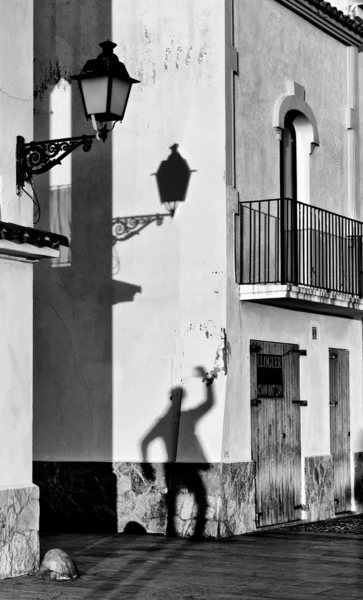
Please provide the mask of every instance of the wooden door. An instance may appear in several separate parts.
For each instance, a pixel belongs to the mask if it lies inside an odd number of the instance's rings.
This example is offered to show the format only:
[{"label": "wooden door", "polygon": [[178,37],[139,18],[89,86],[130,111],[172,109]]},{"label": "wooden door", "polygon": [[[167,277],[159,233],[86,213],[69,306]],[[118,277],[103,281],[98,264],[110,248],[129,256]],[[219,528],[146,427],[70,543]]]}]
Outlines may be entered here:
[{"label": "wooden door", "polygon": [[[256,466],[256,526],[265,526],[301,519],[301,456],[299,360],[300,361],[299,347],[294,345],[251,340],[251,414],[252,436],[252,458]],[[264,355],[280,357],[282,372],[282,396],[267,397],[266,386],[259,385],[258,365]]]},{"label": "wooden door", "polygon": [[349,381],[349,350],[329,348],[329,373],[330,395],[330,432],[331,452],[333,459],[335,512],[339,513],[351,510],[351,486],[350,463],[350,404]]}]

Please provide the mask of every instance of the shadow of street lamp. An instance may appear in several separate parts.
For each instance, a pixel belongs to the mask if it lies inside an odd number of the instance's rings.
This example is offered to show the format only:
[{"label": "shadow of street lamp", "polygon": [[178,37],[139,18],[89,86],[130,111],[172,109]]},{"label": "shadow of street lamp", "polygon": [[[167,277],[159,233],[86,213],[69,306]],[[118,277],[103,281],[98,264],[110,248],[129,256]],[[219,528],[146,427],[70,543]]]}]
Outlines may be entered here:
[{"label": "shadow of street lamp", "polygon": [[164,205],[169,214],[173,217],[175,213],[178,203],[185,201],[191,173],[196,171],[190,169],[186,160],[182,157],[178,151],[179,144],[175,143],[170,147],[171,153],[167,159],[162,161],[156,173],[151,174],[156,177],[160,199],[160,202]]},{"label": "shadow of street lamp", "polygon": [[153,222],[158,226],[162,225],[165,218],[174,216],[178,202],[184,202],[186,198],[191,173],[196,171],[190,169],[186,160],[182,157],[178,151],[178,145],[176,142],[170,147],[171,153],[167,159],[161,162],[157,172],[152,174],[156,179],[161,203],[165,206],[167,212],[159,214],[137,215],[113,218],[112,223],[112,237],[113,245],[121,241],[125,241],[138,234]]}]

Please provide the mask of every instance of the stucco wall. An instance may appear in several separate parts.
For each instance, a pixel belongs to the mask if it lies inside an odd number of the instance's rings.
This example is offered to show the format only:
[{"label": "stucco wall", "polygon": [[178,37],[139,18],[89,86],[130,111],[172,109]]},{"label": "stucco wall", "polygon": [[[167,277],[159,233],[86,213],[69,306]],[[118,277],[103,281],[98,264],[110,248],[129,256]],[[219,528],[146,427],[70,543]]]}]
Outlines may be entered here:
[{"label": "stucco wall", "polygon": [[[363,440],[363,415],[361,399],[362,379],[361,366],[362,362],[361,323],[355,320],[305,313],[247,302],[242,302],[239,322],[235,327],[240,329],[241,340],[240,361],[241,368],[239,381],[234,390],[234,402],[229,404],[229,410],[226,415],[226,427],[229,433],[229,438],[225,440],[224,453],[228,452],[229,461],[243,461],[251,459],[250,384],[250,356],[249,343],[250,339],[275,342],[299,344],[301,349],[307,349],[307,357],[300,357],[300,398],[308,401],[308,407],[301,407],[301,447],[303,456],[325,455],[330,453],[329,361],[329,348],[340,348],[349,350],[350,372],[351,427],[351,451],[355,452],[361,449]],[[312,326],[318,326],[318,340],[312,340]]]},{"label": "stucco wall", "polygon": [[27,264],[8,260],[0,259],[0,325],[2,333],[0,339],[0,362],[1,386],[2,390],[0,401],[1,414],[0,429],[0,485],[26,484],[32,482],[32,307],[32,266]]},{"label": "stucco wall", "polygon": [[0,156],[0,216],[1,220],[32,226],[32,219],[33,207],[31,199],[24,194],[20,197],[16,195],[15,164],[16,135],[21,135],[28,141],[33,140],[33,62],[32,58],[33,36],[33,1],[21,0],[11,3],[0,0],[0,20],[2,27],[0,39],[0,49],[2,60],[2,66],[0,72],[0,134],[2,142],[2,150]]},{"label": "stucco wall", "polygon": [[[311,204],[345,215],[349,213],[347,197],[348,175],[346,112],[347,102],[347,48],[342,44],[275,1],[263,0],[257,3],[252,0],[235,1],[235,45],[239,53],[239,75],[235,78],[236,96],[236,185],[240,201],[280,197],[280,167],[279,142],[273,127],[273,115],[276,102],[286,91],[287,81],[294,81],[305,87],[306,99],[316,116],[321,144],[310,157],[311,187]],[[229,268],[227,306],[227,331],[231,347],[228,382],[228,390],[224,428],[223,459],[227,461],[245,461],[251,458],[250,389],[250,368],[249,339],[256,339],[295,343],[308,350],[308,356],[301,359],[301,398],[308,401],[308,406],[301,409],[302,423],[302,452],[304,456],[330,454],[328,347],[347,348],[350,352],[351,394],[351,451],[358,451],[362,444],[361,323],[357,321],[281,309],[240,301],[233,271]],[[230,198],[229,239],[232,244],[232,228],[235,198],[231,187]],[[320,336],[316,341],[311,339],[312,321],[318,325]],[[356,150],[359,164],[359,148],[357,144]]]},{"label": "stucco wall", "polygon": [[[38,176],[36,181],[38,194],[42,201],[42,212],[39,228],[50,228],[51,185],[70,184],[71,204],[70,231],[72,257],[69,266],[60,267],[48,261],[36,264],[34,271],[34,460],[91,460],[96,457],[112,460],[112,414],[111,377],[112,335],[111,322],[112,300],[114,291],[112,279],[112,219],[111,170],[112,138],[106,143],[94,144],[89,154],[77,149],[71,156],[71,173],[68,166],[54,167],[51,177],[49,172]],[[86,61],[99,53],[98,43],[111,38],[111,1],[82,0],[76,3],[35,0],[34,5],[34,53],[35,139],[50,139],[52,133],[74,136],[93,133],[91,123],[86,121],[77,86],[71,85],[71,125],[70,129],[69,99],[66,98],[63,116],[59,106],[53,107],[50,95],[61,78],[68,80],[71,74],[79,73]]]},{"label": "stucco wall", "polygon": [[[32,265],[0,258],[0,378],[1,382],[0,407],[1,416],[0,427],[0,485],[3,487],[30,483],[32,479]],[[12,3],[0,0],[0,21],[1,25],[0,48],[1,61],[0,78],[0,136],[2,141],[0,156],[0,219],[26,225],[32,225],[33,204],[24,193],[20,198],[16,194],[15,167],[15,155],[16,135],[23,135],[27,141],[33,140],[33,64],[32,55],[33,33],[33,4],[31,0],[22,0]]]},{"label": "stucco wall", "polygon": [[241,200],[278,198],[280,194],[279,143],[273,126],[273,113],[277,100],[287,92],[286,87],[288,81],[294,81],[305,87],[306,99],[316,117],[320,138],[320,145],[310,158],[311,186],[310,194],[311,204],[342,214],[347,214],[346,198],[347,184],[347,130],[345,124],[347,100],[346,47],[339,42],[287,8],[271,0],[242,0],[235,3],[235,44],[239,52],[240,73],[244,75],[236,78],[236,140],[238,172],[237,181]]},{"label": "stucco wall", "polygon": [[[192,174],[185,203],[178,207],[174,219],[167,219],[159,229],[154,226],[116,248],[122,262],[122,277],[143,287],[133,304],[115,306],[113,311],[114,359],[114,455],[116,459],[139,460],[138,442],[156,419],[169,408],[169,388],[183,383],[188,394],[182,409],[191,408],[203,400],[204,391],[192,376],[193,367],[202,364],[208,369],[217,367],[219,375],[216,385],[216,405],[197,427],[208,461],[218,461],[220,457],[221,423],[224,397],[223,356],[225,244],[224,131],[224,41],[224,3],[219,0],[196,2],[185,0],[173,3],[128,0],[123,2],[121,11],[113,4],[113,40],[118,43],[125,62],[142,82],[133,92],[125,125],[115,131],[113,161],[113,215],[128,215],[164,211],[160,204],[155,178],[150,176],[169,155],[169,146],[178,142],[180,153],[196,172]],[[150,456],[153,460],[163,460],[165,452],[156,441]],[[180,459],[193,461],[199,458],[184,454]]]},{"label": "stucco wall", "polygon": [[[141,460],[140,443],[147,431],[170,408],[169,389],[182,384],[188,392],[182,409],[192,408],[205,399],[205,387],[192,375],[195,365],[216,370],[215,405],[197,425],[197,434],[207,461],[220,460],[225,371],[225,244],[224,121],[224,1],[206,0],[196,3],[189,0],[161,4],[155,0],[121,0],[108,5],[109,15],[103,2],[79,2],[78,9],[87,16],[76,35],[68,26],[76,18],[74,5],[45,2],[36,3],[39,13],[37,59],[44,65],[45,49],[50,48],[53,63],[58,62],[61,74],[82,68],[85,60],[97,54],[97,44],[108,37],[118,44],[116,52],[132,76],[142,80],[132,91],[124,123],[116,126],[111,138],[85,156],[74,153],[72,160],[72,266],[62,269],[41,266],[36,270],[35,321],[35,460]],[[154,175],[162,161],[168,158],[173,143],[193,171],[185,202],[178,207],[174,218],[167,217],[159,228],[154,222],[136,236],[111,246],[111,217],[164,213]],[[73,133],[91,131],[79,111],[76,87],[72,88]],[[149,457],[153,462],[167,458],[161,440],[152,443]],[[43,132],[50,108],[43,99],[35,124]],[[97,163],[104,152],[109,152],[110,167],[103,173]],[[130,298],[125,298],[125,286],[135,286]],[[198,460],[190,453],[179,457],[184,460]],[[50,182],[42,179],[45,193]],[[106,20],[111,30],[106,33]]]}]

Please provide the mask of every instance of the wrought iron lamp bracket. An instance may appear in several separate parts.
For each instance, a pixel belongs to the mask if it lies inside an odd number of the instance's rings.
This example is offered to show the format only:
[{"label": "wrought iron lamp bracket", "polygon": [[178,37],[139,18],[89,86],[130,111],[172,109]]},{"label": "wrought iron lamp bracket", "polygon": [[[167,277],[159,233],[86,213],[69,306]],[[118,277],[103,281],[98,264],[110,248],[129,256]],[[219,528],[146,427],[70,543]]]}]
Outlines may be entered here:
[{"label": "wrought iron lamp bracket", "polygon": [[19,195],[23,187],[25,182],[30,183],[33,175],[41,174],[49,170],[54,166],[60,164],[62,160],[76,149],[81,146],[86,153],[90,150],[96,135],[84,135],[76,137],[25,143],[23,136],[17,136],[16,155],[16,174],[17,194]]}]

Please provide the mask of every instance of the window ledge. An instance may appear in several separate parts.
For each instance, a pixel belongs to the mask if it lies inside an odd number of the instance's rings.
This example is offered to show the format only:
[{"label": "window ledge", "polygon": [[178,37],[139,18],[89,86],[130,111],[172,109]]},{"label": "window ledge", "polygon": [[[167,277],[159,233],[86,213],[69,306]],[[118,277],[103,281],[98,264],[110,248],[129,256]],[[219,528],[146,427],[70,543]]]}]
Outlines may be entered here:
[{"label": "window ledge", "polygon": [[67,238],[58,234],[16,224],[0,221],[0,255],[17,258],[35,261],[44,258],[55,258],[59,257],[59,245],[69,247],[69,242]]},{"label": "window ledge", "polygon": [[3,240],[0,239],[0,257],[3,255],[9,256],[22,258],[32,261],[37,261],[43,258],[55,258],[59,257],[59,250],[47,247],[39,247],[31,245],[27,243],[23,243],[15,241]]}]

